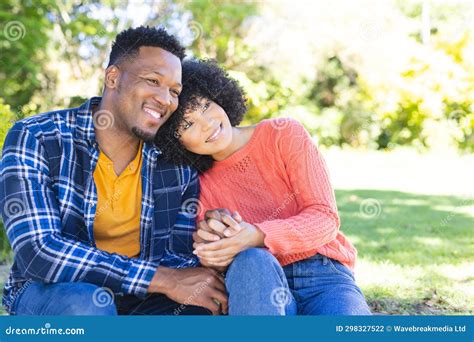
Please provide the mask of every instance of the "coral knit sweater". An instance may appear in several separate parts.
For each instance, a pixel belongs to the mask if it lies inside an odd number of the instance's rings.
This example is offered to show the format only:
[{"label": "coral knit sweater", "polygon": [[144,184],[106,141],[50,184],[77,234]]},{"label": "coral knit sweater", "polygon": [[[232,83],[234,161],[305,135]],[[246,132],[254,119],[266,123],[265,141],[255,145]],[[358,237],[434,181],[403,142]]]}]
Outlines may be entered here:
[{"label": "coral knit sweater", "polygon": [[318,253],[337,260],[353,270],[357,251],[339,230],[340,225],[334,193],[323,158],[307,132],[301,124],[291,119],[272,119],[259,122],[249,142],[242,148],[223,161],[215,162],[212,168],[200,176],[201,186],[201,211],[198,219],[202,219],[206,210],[218,208],[226,208],[233,212],[237,210],[245,221],[255,225],[265,233],[264,244],[283,266],[311,257]]}]

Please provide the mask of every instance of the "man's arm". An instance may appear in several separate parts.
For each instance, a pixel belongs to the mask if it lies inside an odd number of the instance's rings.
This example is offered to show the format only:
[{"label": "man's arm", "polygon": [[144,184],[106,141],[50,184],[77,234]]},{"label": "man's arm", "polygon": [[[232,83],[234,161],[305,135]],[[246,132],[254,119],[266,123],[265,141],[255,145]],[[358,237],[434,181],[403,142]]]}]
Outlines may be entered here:
[{"label": "man's arm", "polygon": [[110,288],[113,292],[144,296],[159,264],[151,262],[108,253],[78,241],[67,238],[62,235],[62,225],[56,197],[51,187],[48,158],[41,141],[41,137],[36,136],[19,122],[9,132],[5,141],[0,169],[0,206],[7,235],[15,255],[15,261],[25,277],[46,283],[73,282],[83,281]]}]

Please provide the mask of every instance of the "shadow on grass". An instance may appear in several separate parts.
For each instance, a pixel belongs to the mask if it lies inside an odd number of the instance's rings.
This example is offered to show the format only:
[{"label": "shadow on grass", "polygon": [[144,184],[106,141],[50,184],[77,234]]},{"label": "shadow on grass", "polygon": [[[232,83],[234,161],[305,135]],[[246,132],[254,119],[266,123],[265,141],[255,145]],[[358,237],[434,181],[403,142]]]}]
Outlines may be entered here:
[{"label": "shadow on grass", "polygon": [[[449,291],[449,284],[453,284],[453,280],[438,272],[438,265],[449,265],[458,266],[462,263],[474,262],[474,213],[472,209],[474,199],[454,196],[432,196],[406,193],[394,191],[368,190],[338,190],[336,193],[341,221],[341,229],[357,248],[359,257],[365,261],[382,265],[386,262],[399,266],[406,270],[413,266],[422,270],[412,289],[407,291],[402,298],[398,298],[391,289],[390,281],[383,285],[369,285],[363,289],[374,312],[386,314],[463,314],[474,311],[466,302],[453,304],[452,296],[463,299],[463,295],[458,293],[453,295]],[[473,274],[465,274],[465,282],[473,282]],[[403,278],[403,274],[393,274]]]},{"label": "shadow on grass", "polygon": [[474,259],[474,236],[473,232],[474,224],[472,208],[474,200],[453,196],[431,196],[405,193],[393,191],[367,190],[338,190],[336,193],[341,221],[341,229],[348,237],[352,239],[359,252],[359,257],[373,261],[380,261],[389,260],[395,264],[412,265],[444,263],[455,264]]}]

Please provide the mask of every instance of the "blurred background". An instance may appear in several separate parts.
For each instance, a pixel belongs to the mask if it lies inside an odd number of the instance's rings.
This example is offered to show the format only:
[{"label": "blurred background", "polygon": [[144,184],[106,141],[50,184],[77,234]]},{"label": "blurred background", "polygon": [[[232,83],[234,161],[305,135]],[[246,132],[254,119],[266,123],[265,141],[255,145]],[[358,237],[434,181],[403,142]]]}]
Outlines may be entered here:
[{"label": "blurred background", "polygon": [[[89,97],[100,94],[111,43],[117,33],[126,28],[139,25],[164,26],[181,40],[192,56],[216,58],[241,83],[248,95],[250,107],[244,124],[254,123],[266,118],[293,117],[304,124],[325,156],[336,192],[344,232],[359,249],[356,277],[375,313],[384,314],[474,314],[474,0],[401,0],[263,1],[104,1],[2,0],[0,7],[0,147],[8,130],[16,120],[45,111],[77,106]],[[0,238],[0,285],[5,279],[13,256],[2,228]]]}]

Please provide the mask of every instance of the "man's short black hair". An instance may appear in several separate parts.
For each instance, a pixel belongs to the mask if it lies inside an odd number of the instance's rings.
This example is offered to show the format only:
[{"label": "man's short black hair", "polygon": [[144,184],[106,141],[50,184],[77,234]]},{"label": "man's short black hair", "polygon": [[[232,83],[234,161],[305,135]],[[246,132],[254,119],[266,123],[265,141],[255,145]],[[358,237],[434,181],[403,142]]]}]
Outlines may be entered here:
[{"label": "man's short black hair", "polygon": [[130,28],[119,33],[116,37],[111,50],[108,66],[120,63],[124,59],[136,57],[139,52],[139,48],[143,46],[158,47],[163,49],[171,53],[176,56],[182,61],[185,56],[185,49],[175,37],[167,32],[164,28],[157,28],[146,26],[142,26],[135,28]]},{"label": "man's short black hair", "polygon": [[179,165],[193,165],[201,174],[212,167],[213,161],[212,157],[208,155],[199,155],[186,150],[179,140],[178,128],[183,124],[184,117],[187,112],[196,108],[200,105],[199,99],[207,99],[213,101],[223,108],[229,118],[231,125],[236,126],[241,122],[247,110],[245,93],[236,80],[232,79],[215,61],[208,59],[199,60],[195,59],[185,59],[182,64],[182,69],[183,89],[179,97],[179,106],[175,112],[159,130],[155,138],[155,144],[163,153],[165,159],[174,164]]}]

